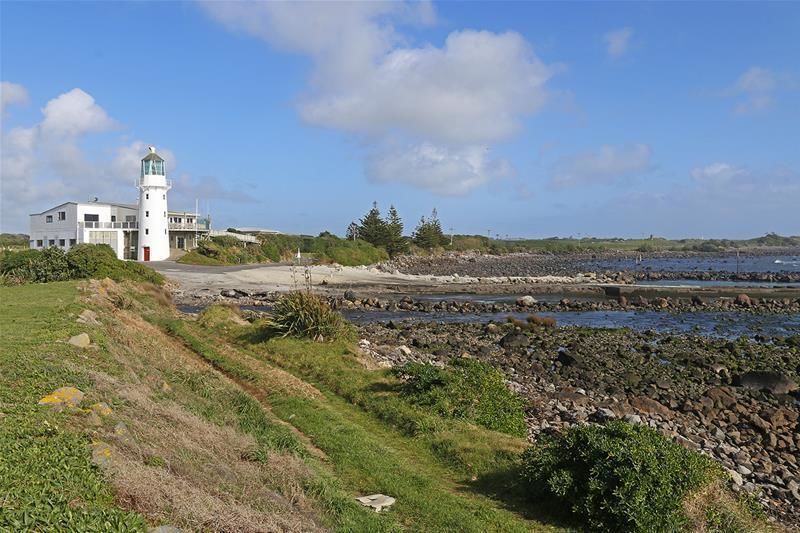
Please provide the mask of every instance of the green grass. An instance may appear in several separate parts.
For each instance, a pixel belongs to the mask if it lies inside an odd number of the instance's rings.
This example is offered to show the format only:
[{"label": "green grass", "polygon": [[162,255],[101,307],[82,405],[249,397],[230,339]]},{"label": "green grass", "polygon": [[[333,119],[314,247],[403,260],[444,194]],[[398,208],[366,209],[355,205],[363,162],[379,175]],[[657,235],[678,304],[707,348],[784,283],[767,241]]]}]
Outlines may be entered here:
[{"label": "green grass", "polygon": [[69,363],[75,359],[75,349],[58,342],[79,331],[70,312],[78,311],[76,284],[72,282],[0,288],[3,311],[0,315],[0,440],[0,492],[3,496],[0,517],[0,530],[32,530],[127,531],[144,529],[144,522],[140,516],[116,508],[112,493],[101,472],[91,463],[87,437],[65,429],[67,415],[55,413],[37,405],[38,399],[60,387],[70,385],[86,390],[90,383],[83,374],[69,369]]},{"label": "green grass", "polygon": [[[392,508],[390,525],[418,531],[522,531],[546,529],[550,527],[528,516],[535,505],[514,511],[505,508],[522,502],[511,493],[515,488],[515,460],[524,447],[524,440],[483,429],[460,421],[446,420],[418,409],[401,399],[397,387],[399,381],[386,371],[368,371],[357,363],[348,342],[324,344],[292,339],[273,339],[250,350],[241,345],[238,357],[253,357],[286,369],[318,386],[326,396],[323,400],[280,393],[269,395],[267,399],[273,413],[297,428],[325,453],[340,482],[356,494],[380,492],[397,497],[398,503]],[[223,328],[209,329],[187,324],[187,328],[199,341],[209,345],[219,341]],[[274,387],[267,377],[253,383],[266,391]],[[542,520],[546,515],[539,510],[537,516]],[[503,504],[491,497],[503,498]]]}]

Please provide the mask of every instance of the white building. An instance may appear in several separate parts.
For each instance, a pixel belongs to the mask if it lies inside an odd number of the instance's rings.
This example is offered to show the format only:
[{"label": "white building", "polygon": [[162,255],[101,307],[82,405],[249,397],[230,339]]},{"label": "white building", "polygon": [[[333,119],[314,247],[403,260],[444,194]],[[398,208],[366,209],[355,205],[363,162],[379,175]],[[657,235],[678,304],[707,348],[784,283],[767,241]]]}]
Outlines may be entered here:
[{"label": "white building", "polygon": [[176,250],[188,250],[197,246],[198,240],[209,233],[208,219],[201,219],[193,212],[169,211],[167,207],[167,192],[171,185],[166,176],[163,159],[155,153],[155,149],[151,147],[150,152],[142,161],[141,172],[137,185],[140,192],[139,205],[95,202],[68,202],[39,213],[30,215],[30,247],[36,249],[55,246],[67,250],[79,243],[108,244],[116,253],[118,258],[148,261],[165,260]]}]

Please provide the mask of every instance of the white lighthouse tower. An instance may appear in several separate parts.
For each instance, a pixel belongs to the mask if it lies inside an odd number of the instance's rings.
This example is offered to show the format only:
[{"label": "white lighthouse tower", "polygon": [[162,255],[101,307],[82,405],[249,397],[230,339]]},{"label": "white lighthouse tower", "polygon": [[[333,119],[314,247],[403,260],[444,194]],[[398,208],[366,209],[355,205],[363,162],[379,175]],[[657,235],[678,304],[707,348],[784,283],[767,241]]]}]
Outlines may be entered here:
[{"label": "white lighthouse tower", "polygon": [[155,148],[150,146],[148,155],[142,159],[140,179],[137,186],[140,192],[139,204],[138,259],[145,261],[159,261],[168,259],[170,254],[169,245],[167,206],[167,191],[171,188],[171,184],[166,178],[165,161],[156,153]]}]

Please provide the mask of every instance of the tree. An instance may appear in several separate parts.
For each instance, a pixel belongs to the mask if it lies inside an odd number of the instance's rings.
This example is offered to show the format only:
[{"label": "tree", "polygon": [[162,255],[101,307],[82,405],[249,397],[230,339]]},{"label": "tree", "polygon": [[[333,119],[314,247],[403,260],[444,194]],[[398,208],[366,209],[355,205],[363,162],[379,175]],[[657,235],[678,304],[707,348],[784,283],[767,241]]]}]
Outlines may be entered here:
[{"label": "tree", "polygon": [[438,218],[437,210],[434,207],[430,219],[426,220],[423,215],[414,233],[413,238],[414,243],[421,248],[430,249],[435,248],[444,244],[446,240],[442,231],[441,224]]},{"label": "tree", "polygon": [[395,207],[392,205],[389,210],[386,223],[387,235],[386,249],[391,258],[407,250],[408,243],[403,235],[403,223]]},{"label": "tree", "polygon": [[358,238],[359,226],[355,222],[351,222],[348,227],[346,233],[346,240],[355,240]]},{"label": "tree", "polygon": [[382,218],[376,202],[373,202],[373,208],[360,221],[357,234],[359,238],[376,246],[381,246],[386,247],[388,238],[388,231],[387,224]]}]

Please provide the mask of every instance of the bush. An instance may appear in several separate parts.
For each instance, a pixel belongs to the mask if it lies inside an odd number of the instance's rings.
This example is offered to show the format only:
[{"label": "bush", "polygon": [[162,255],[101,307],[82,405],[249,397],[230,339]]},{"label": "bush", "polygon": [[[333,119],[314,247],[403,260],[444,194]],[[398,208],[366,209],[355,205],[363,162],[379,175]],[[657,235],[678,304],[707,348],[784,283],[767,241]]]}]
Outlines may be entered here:
[{"label": "bush", "polygon": [[719,468],[708,458],[671,442],[654,430],[642,425],[632,425],[619,421],[603,426],[574,426],[561,436],[544,435],[523,454],[523,476],[529,483],[532,498],[552,497],[561,505],[569,506],[577,518],[594,530],[613,531],[679,531],[687,525],[682,503],[690,493],[706,485],[718,476]]},{"label": "bush", "polygon": [[267,327],[270,333],[284,337],[292,337],[307,338],[318,341],[332,340],[351,336],[351,328],[339,313],[332,309],[326,300],[321,296],[305,291],[295,291],[283,295],[277,302],[267,323]]},{"label": "bush", "polygon": [[26,250],[18,252],[4,252],[0,258],[0,274],[7,283],[41,283],[74,279],[93,278],[101,279],[107,277],[117,281],[125,280],[144,281],[159,284],[163,283],[163,277],[148,267],[137,263],[118,260],[113,250],[107,245],[80,244],[71,248],[68,254],[58,247],[52,247],[41,250]]},{"label": "bush", "polygon": [[487,364],[476,360],[460,358],[455,360],[450,368],[440,368],[429,364],[409,363],[395,369],[395,373],[405,380],[401,393],[413,404],[430,408],[441,416],[469,421],[489,429],[517,436],[523,436],[527,433],[524,415],[525,401],[505,385],[503,373]]}]

